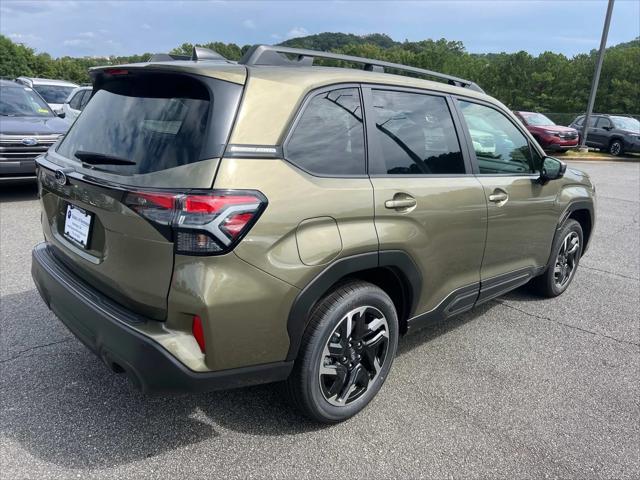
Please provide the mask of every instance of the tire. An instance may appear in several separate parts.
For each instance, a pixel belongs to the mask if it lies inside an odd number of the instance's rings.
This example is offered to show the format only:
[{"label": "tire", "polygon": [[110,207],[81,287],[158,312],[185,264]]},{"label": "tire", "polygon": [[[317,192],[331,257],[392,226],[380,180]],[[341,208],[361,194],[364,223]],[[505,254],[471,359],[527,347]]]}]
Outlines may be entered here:
[{"label": "tire", "polygon": [[[393,302],[383,290],[370,283],[354,280],[341,284],[322,298],[312,311],[292,373],[286,382],[286,389],[293,404],[302,414],[315,421],[327,424],[333,424],[346,420],[361,411],[379,391],[389,372],[397,349],[398,335],[398,320]],[[347,334],[351,325],[351,335]]]},{"label": "tire", "polygon": [[[532,280],[531,285],[538,294],[550,298],[556,297],[562,294],[572,282],[579,264],[583,248],[583,232],[579,223],[575,220],[569,219],[565,223],[559,232],[554,241],[551,251],[549,263],[544,273]],[[577,246],[573,242],[577,238]],[[572,253],[567,253],[572,251],[575,246],[575,251]]]},{"label": "tire", "polygon": [[615,139],[610,142],[608,149],[608,152],[610,155],[617,156],[621,155],[623,152],[623,144],[621,140],[619,139]]}]

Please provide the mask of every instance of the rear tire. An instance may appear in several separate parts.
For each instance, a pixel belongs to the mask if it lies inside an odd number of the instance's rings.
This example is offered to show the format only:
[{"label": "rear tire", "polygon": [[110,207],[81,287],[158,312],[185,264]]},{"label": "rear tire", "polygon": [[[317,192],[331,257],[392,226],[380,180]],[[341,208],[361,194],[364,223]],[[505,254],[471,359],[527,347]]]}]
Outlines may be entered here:
[{"label": "rear tire", "polygon": [[302,414],[315,421],[328,424],[338,423],[351,417],[363,409],[379,391],[389,372],[397,349],[398,333],[398,320],[393,302],[385,292],[376,286],[367,282],[354,280],[340,285],[323,297],[312,311],[293,370],[286,383],[286,387],[293,404]]},{"label": "rear tire", "polygon": [[618,156],[622,154],[623,152],[623,146],[622,141],[618,139],[613,139],[609,145],[608,152],[608,153],[614,156]]},{"label": "rear tire", "polygon": [[556,297],[562,294],[572,282],[576,272],[583,249],[583,232],[580,224],[575,220],[569,218],[565,223],[556,237],[552,246],[550,260],[545,272],[531,281],[531,287],[540,295],[550,298]]}]

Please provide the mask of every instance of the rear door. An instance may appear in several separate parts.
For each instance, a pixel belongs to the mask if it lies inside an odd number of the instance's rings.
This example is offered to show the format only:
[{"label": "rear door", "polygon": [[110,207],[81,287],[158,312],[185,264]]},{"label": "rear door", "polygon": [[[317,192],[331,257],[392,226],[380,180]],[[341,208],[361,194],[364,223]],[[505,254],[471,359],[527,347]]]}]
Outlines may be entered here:
[{"label": "rear door", "polygon": [[486,204],[482,186],[471,173],[469,160],[459,140],[460,124],[453,114],[451,101],[447,96],[419,91],[372,86],[364,88],[369,148],[369,174],[374,187],[375,223],[381,250],[403,250],[409,253],[421,271],[423,288],[414,313],[418,315],[429,312],[447,315],[470,309],[476,298],[479,286],[480,269],[486,234]]},{"label": "rear door", "polygon": [[[597,147],[601,145],[600,144],[597,138],[598,138],[597,132],[595,131],[595,127],[599,117],[597,116],[590,116],[589,120],[589,124],[587,130],[587,134],[586,145],[593,146]],[[584,127],[584,118],[582,121],[583,129]],[[580,132],[582,135],[582,130],[581,128]]]},{"label": "rear door", "polygon": [[613,127],[609,118],[603,117],[597,117],[597,119],[594,128],[590,129],[589,136],[589,140],[595,144],[599,146],[608,146],[610,135],[610,131]]},{"label": "rear door", "polygon": [[243,87],[233,83],[174,73],[119,70],[97,75],[95,95],[57,148],[39,160],[39,177],[45,237],[60,260],[88,283],[127,308],[151,318],[162,320],[166,317],[167,297],[173,268],[174,244],[167,212],[171,210],[167,198],[156,192],[181,192],[211,188],[218,162],[225,145]]},{"label": "rear door", "polygon": [[[542,157],[523,130],[506,114],[493,105],[476,100],[458,98],[457,105],[464,123],[471,126],[465,131],[471,140],[467,143],[473,147],[474,168],[481,183],[487,200],[488,218],[487,240],[483,258],[481,273],[482,290],[479,300],[486,300],[527,281],[537,268],[546,265],[550,252],[551,244],[557,223],[557,213],[554,207],[559,186],[558,182],[549,182],[543,186],[538,180]],[[476,136],[491,136],[495,148],[489,151],[481,147]]]}]

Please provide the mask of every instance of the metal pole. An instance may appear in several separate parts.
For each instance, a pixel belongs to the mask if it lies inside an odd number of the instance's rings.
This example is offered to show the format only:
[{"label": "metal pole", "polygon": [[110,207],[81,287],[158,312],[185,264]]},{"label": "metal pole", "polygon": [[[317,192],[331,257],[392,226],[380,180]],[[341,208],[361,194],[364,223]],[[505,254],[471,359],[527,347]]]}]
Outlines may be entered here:
[{"label": "metal pole", "polygon": [[615,0],[609,0],[602,34],[599,52],[593,79],[586,113],[583,124],[581,143],[579,147],[581,150],[586,149],[586,141],[588,125],[593,109],[601,71],[604,57],[612,12]]}]

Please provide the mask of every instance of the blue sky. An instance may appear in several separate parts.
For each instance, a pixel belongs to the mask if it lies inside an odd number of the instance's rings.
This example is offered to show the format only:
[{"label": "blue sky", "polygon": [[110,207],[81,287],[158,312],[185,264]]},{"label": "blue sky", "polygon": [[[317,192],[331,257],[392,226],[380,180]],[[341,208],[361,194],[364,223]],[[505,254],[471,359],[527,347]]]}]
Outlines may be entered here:
[{"label": "blue sky", "polygon": [[[386,33],[396,40],[446,39],[463,41],[468,51],[475,53],[525,50],[533,54],[548,50],[571,56],[598,47],[607,1],[595,0],[411,1],[224,1],[98,1],[48,1],[0,0],[0,33],[40,51],[59,56],[119,55],[148,52],[165,52],[184,42],[201,43],[212,41],[234,42],[240,45],[256,43],[276,43],[288,38],[327,31],[361,34]],[[612,45],[640,36],[640,0],[616,0],[608,44]]]}]

